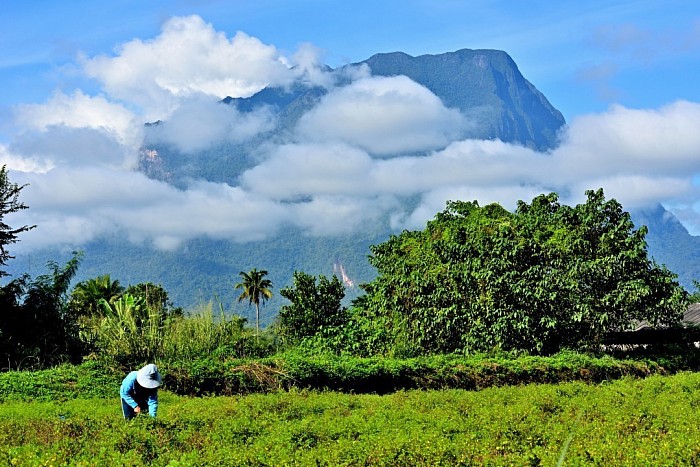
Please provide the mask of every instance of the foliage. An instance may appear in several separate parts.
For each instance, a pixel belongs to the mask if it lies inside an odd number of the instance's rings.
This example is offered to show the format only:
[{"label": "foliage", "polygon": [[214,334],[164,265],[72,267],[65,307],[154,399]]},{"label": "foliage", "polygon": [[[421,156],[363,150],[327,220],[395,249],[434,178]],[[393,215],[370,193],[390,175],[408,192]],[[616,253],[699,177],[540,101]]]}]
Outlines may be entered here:
[{"label": "foliage", "polygon": [[101,397],[105,398],[114,396],[115,390],[122,381],[124,369],[113,365],[107,364],[105,360],[98,361],[92,360],[77,365],[71,364],[62,364],[49,369],[26,371],[12,371],[0,373],[0,402],[15,400],[50,401],[63,401],[74,398]]},{"label": "foliage", "polygon": [[8,369],[26,367],[45,367],[65,361],[76,361],[83,351],[78,338],[78,329],[71,317],[66,305],[69,285],[79,266],[81,255],[75,252],[73,257],[63,268],[53,261],[48,263],[49,273],[30,280],[28,274],[12,281],[2,288],[0,295],[2,306],[0,310],[0,333],[3,337],[0,347],[3,364],[7,361]]},{"label": "foliage", "polygon": [[250,304],[254,304],[256,308],[256,335],[260,334],[259,327],[260,315],[259,310],[261,299],[263,303],[268,299],[272,297],[272,281],[264,277],[269,273],[265,270],[258,271],[255,267],[254,269],[247,273],[242,270],[239,274],[242,281],[234,285],[235,289],[242,289],[242,292],[238,298],[239,303],[247,299]]},{"label": "foliage", "polygon": [[75,285],[71,293],[69,303],[69,307],[74,316],[79,317],[81,316],[92,317],[100,313],[100,301],[104,300],[110,305],[121,296],[125,289],[120,285],[118,280],[112,280],[109,274],[105,274],[94,278],[82,281]]},{"label": "foliage", "polygon": [[181,308],[175,307],[169,297],[168,293],[162,286],[148,282],[131,285],[124,292],[140,298],[144,301],[144,305],[150,309],[159,311],[157,312],[165,317],[183,316],[184,312]]},{"label": "foliage", "polygon": [[700,374],[684,373],[669,377],[654,376],[643,380],[625,379],[601,385],[573,383],[492,388],[481,391],[448,390],[438,391],[404,391],[384,396],[298,391],[242,396],[201,398],[177,397],[163,390],[158,420],[140,416],[128,423],[121,419],[117,400],[112,396],[77,395],[77,399],[40,402],[7,401],[0,405],[0,459],[7,465],[374,465],[458,466],[477,465],[555,465],[566,445],[565,465],[696,465],[700,460],[700,433],[696,428],[700,410]]},{"label": "foliage", "polygon": [[[498,356],[476,355],[469,356],[443,355],[408,359],[341,357],[295,350],[262,358],[250,351],[236,355],[228,349],[217,348],[208,355],[194,358],[155,360],[164,375],[164,389],[180,395],[230,395],[281,390],[330,389],[344,392],[381,394],[410,389],[484,389],[495,386],[582,381],[593,383],[628,377],[645,377],[656,374],[667,374],[690,368],[678,360],[663,367],[653,360],[628,360],[592,356],[566,352],[549,357],[502,355]],[[74,366],[63,365],[54,369],[31,372],[15,371],[0,373],[0,399],[64,399],[74,397],[77,391],[87,391],[91,394],[109,394],[114,391],[114,380],[142,363],[127,363],[101,358]],[[86,383],[94,376],[93,388],[86,389],[76,378]],[[691,367],[697,368],[698,352]],[[248,335],[248,343],[257,341]]]},{"label": "foliage", "polygon": [[693,292],[689,294],[689,301],[692,303],[700,303],[700,284],[697,280],[693,280],[693,284],[694,288]]},{"label": "foliage", "polygon": [[[19,195],[21,191],[26,185],[19,186],[19,185],[10,181],[5,164],[0,169],[0,267],[4,268],[8,260],[13,258],[7,249],[8,246],[18,241],[18,234],[25,232],[36,227],[26,225],[14,229],[4,222],[7,215],[23,210],[27,208],[25,204],[19,201]],[[0,269],[0,278],[9,274],[2,269]]]},{"label": "foliage", "polygon": [[143,298],[124,293],[110,305],[106,300],[102,299],[99,303],[103,313],[96,332],[97,337],[95,343],[99,354],[125,362],[153,361],[160,355],[159,348],[163,338],[164,330],[164,318],[157,310],[147,306]]},{"label": "foliage", "polygon": [[311,275],[301,272],[295,272],[293,278],[294,283],[292,287],[280,289],[280,294],[292,303],[288,305],[284,305],[279,312],[277,327],[278,333],[292,343],[297,343],[303,339],[317,335],[325,337],[331,337],[339,332],[339,328],[347,324],[349,316],[346,308],[342,306],[341,302],[345,295],[345,290],[343,285],[334,274],[330,280],[324,275],[319,275],[318,280]]},{"label": "foliage", "polygon": [[115,361],[125,367],[141,365],[146,362],[159,361],[195,360],[207,355],[220,355],[226,357],[254,357],[266,356],[274,351],[272,342],[263,335],[263,339],[253,339],[252,332],[244,327],[245,319],[235,316],[227,317],[221,308],[218,316],[214,315],[211,302],[186,315],[169,314],[167,309],[147,304],[143,296],[135,296],[125,292],[122,296],[110,305],[105,299],[101,301],[102,312],[99,319],[92,323],[92,328],[84,329],[82,335],[84,340],[91,342],[95,356]]},{"label": "foliage", "polygon": [[213,303],[202,304],[198,310],[170,321],[169,326],[162,343],[163,348],[161,358],[172,360],[194,361],[208,355],[240,358],[266,356],[270,354],[272,350],[263,348],[266,340],[256,342],[252,335],[252,331],[244,327],[245,319],[238,316],[227,316],[220,305],[218,316],[213,313]]},{"label": "foliage", "polygon": [[370,261],[379,273],[377,279],[363,286],[368,296],[357,303],[370,315],[385,316],[384,322],[393,335],[395,354],[402,355],[469,350],[514,349],[545,354],[564,348],[595,349],[608,331],[626,329],[643,320],[655,326],[678,324],[687,304],[687,294],[678,284],[673,273],[646,257],[645,227],[635,230],[629,215],[616,200],[605,201],[602,190],[586,192],[587,201],[572,208],[559,204],[556,193],[535,197],[530,205],[520,200],[514,214],[495,204],[481,207],[475,202],[449,202],[446,210],[435,217],[424,231],[404,232],[373,248]]}]

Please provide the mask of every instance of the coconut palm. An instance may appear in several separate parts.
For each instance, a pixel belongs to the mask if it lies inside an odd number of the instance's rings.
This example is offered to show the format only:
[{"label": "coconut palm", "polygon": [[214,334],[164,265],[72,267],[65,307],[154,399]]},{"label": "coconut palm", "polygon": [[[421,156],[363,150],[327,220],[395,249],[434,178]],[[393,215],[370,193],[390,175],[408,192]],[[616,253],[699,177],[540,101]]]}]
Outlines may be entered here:
[{"label": "coconut palm", "polygon": [[261,299],[263,303],[268,299],[272,297],[272,282],[264,277],[269,273],[265,270],[258,271],[255,268],[248,273],[242,271],[238,274],[242,277],[242,281],[234,285],[236,289],[244,289],[238,299],[239,303],[247,298],[250,304],[255,304],[256,308],[256,338],[259,333],[259,308]]}]

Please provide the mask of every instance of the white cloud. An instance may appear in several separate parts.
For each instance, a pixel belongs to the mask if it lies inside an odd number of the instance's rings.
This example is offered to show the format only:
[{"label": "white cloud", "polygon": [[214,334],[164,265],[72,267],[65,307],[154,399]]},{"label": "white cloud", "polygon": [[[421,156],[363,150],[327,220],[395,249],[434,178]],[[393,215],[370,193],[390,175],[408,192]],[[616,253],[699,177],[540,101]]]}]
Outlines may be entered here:
[{"label": "white cloud", "polygon": [[269,200],[253,196],[237,187],[233,187],[223,184],[200,181],[184,190],[174,190],[169,185],[161,184],[161,197],[149,200],[143,200],[140,205],[124,207],[113,215],[121,224],[129,226],[132,232],[147,238],[158,240],[167,239],[169,244],[176,244],[175,240],[181,241],[202,236],[243,242],[263,239],[275,233],[281,224],[288,220],[288,214],[283,207]]},{"label": "white cloud", "polygon": [[215,144],[225,142],[241,143],[252,138],[260,133],[273,129],[275,124],[274,115],[266,108],[262,108],[249,113],[238,112],[235,106],[224,104],[210,98],[199,96],[183,102],[166,121],[161,122],[148,128],[147,133],[149,143],[166,143],[174,145],[183,152],[190,153],[205,149]]},{"label": "white cloud", "polygon": [[94,165],[108,167],[135,167],[137,151],[133,148],[121,144],[115,140],[112,134],[90,128],[74,128],[62,126],[52,126],[41,132],[26,132],[18,136],[10,146],[11,151],[16,155],[20,155],[48,167],[65,165],[70,166],[89,166]]},{"label": "white cloud", "polygon": [[[267,160],[242,176],[243,187],[263,196],[300,202],[327,196],[369,201],[382,197],[400,197],[421,196],[421,202],[413,212],[391,211],[395,228],[418,228],[444,208],[446,199],[478,200],[482,204],[497,202],[511,210],[519,198],[528,201],[538,194],[553,191],[560,193],[562,202],[573,204],[585,201],[585,190],[603,187],[608,198],[616,197],[628,210],[671,200],[689,202],[697,198],[698,190],[691,179],[700,172],[700,135],[696,130],[700,125],[700,104],[688,102],[678,102],[656,110],[636,110],[615,106],[605,113],[588,115],[575,120],[564,132],[562,145],[549,153],[540,153],[527,148],[497,141],[464,140],[452,143],[446,148],[426,156],[408,156],[374,160],[365,152],[343,143],[325,143],[286,145],[271,151]],[[387,209],[397,209],[396,204],[386,203]]]},{"label": "white cloud", "polygon": [[343,196],[322,195],[315,196],[310,200],[290,205],[289,209],[292,214],[292,223],[309,234],[315,236],[350,234],[380,221],[382,217],[391,209],[395,209],[399,206],[394,198],[386,196],[375,197],[361,196]]},{"label": "white cloud", "polygon": [[342,141],[378,155],[389,155],[404,152],[420,152],[443,147],[462,133],[466,125],[465,118],[459,111],[445,108],[440,99],[427,89],[404,76],[391,77],[373,77],[361,79],[335,90],[323,97],[320,103],[300,120],[298,131],[302,138],[314,141]]},{"label": "white cloud", "polygon": [[159,36],[147,41],[135,39],[118,47],[116,56],[101,56],[83,59],[83,67],[88,75],[99,80],[110,95],[136,104],[142,108],[149,119],[164,119],[176,106],[180,98],[203,94],[219,97],[246,97],[269,85],[286,85],[292,82],[293,77],[288,60],[281,56],[274,46],[266,45],[256,38],[239,31],[230,41],[225,33],[216,31],[213,27],[198,16],[172,18],[165,23]]},{"label": "white cloud", "polygon": [[[79,91],[55,94],[46,104],[18,106],[16,117],[23,130],[6,146],[0,146],[0,163],[8,165],[11,181],[30,184],[21,195],[30,208],[14,215],[13,223],[39,225],[22,237],[21,248],[55,245],[78,245],[103,235],[119,235],[163,249],[176,249],[183,241],[202,236],[245,242],[269,237],[286,225],[296,226],[311,235],[350,233],[390,218],[395,228],[421,228],[451,199],[478,200],[481,205],[496,202],[511,210],[519,198],[528,201],[541,192],[558,191],[566,204],[581,202],[587,189],[605,188],[607,198],[616,197],[627,209],[661,202],[682,214],[684,221],[700,225],[698,182],[700,171],[700,104],[680,101],[657,109],[630,109],[615,105],[605,112],[578,117],[562,132],[561,147],[545,153],[498,141],[461,140],[471,122],[455,110],[446,108],[432,92],[405,77],[369,77],[367,67],[348,68],[340,81],[351,83],[333,88],[336,75],[322,70],[320,50],[305,44],[291,60],[281,56],[276,49],[240,32],[230,39],[197,16],[166,21],[160,36],[148,41],[135,40],[123,45],[115,55],[84,59],[84,69],[104,84],[103,95],[90,97]],[[149,178],[134,169],[142,138],[174,145],[184,152],[199,151],[223,142],[243,143],[273,128],[276,122],[268,109],[247,113],[217,102],[222,96],[245,96],[268,84],[287,85],[294,79],[326,87],[330,91],[311,112],[302,117],[293,135],[281,134],[257,149],[259,164],[243,173],[234,186],[195,179],[184,190]],[[142,123],[153,116],[168,118],[144,132]],[[410,199],[414,207],[406,213],[402,199]]]},{"label": "white cloud", "polygon": [[[700,141],[696,130],[700,125],[700,104],[680,102],[655,110],[637,110],[614,107],[607,112],[574,120],[565,132],[562,145],[549,153],[539,153],[530,149],[497,141],[457,140],[444,149],[422,156],[374,158],[366,151],[340,141],[270,145],[263,162],[241,175],[239,186],[197,181],[182,190],[122,168],[111,167],[90,153],[102,143],[106,160],[119,159],[121,146],[98,129],[50,127],[43,132],[26,132],[10,148],[0,148],[0,156],[20,183],[31,183],[22,196],[31,208],[23,213],[27,223],[40,225],[22,241],[29,246],[80,242],[115,232],[127,232],[131,241],[146,241],[160,248],[176,248],[182,241],[200,236],[246,241],[273,235],[282,225],[294,225],[313,235],[332,235],[352,232],[391,216],[395,228],[420,228],[445,206],[446,199],[478,200],[482,205],[496,201],[511,210],[518,199],[531,200],[536,194],[557,190],[565,203],[572,204],[583,201],[585,189],[605,188],[607,197],[616,197],[627,209],[663,201],[684,214],[684,219],[693,218],[688,213],[699,192],[692,178],[700,172]],[[414,210],[403,213],[399,199],[409,197],[419,200]],[[36,163],[41,155],[54,163],[54,167]]]},{"label": "white cloud", "polygon": [[689,166],[697,169],[700,153],[700,132],[696,131],[700,122],[700,104],[681,101],[656,109],[630,109],[614,105],[609,111],[599,114],[583,116],[574,120],[566,134],[563,146],[556,151],[567,165],[576,169],[574,173],[599,172],[598,167],[604,165],[608,171],[619,173],[686,174]]},{"label": "white cloud", "polygon": [[17,172],[28,172],[43,173],[53,168],[53,164],[42,157],[35,157],[23,155],[18,155],[13,153],[5,146],[0,144],[0,166],[5,166]]},{"label": "white cloud", "polygon": [[22,191],[22,200],[31,208],[15,215],[19,224],[37,224],[37,228],[23,235],[22,248],[35,248],[50,245],[78,245],[102,235],[122,235],[135,242],[148,242],[159,248],[175,248],[183,241],[201,236],[238,241],[260,240],[274,233],[288,218],[285,209],[273,202],[247,193],[239,188],[217,183],[196,182],[186,190],[180,190],[165,183],[150,179],[138,172],[116,171],[99,168],[69,168],[55,169],[43,174],[11,173],[12,180],[28,186]]},{"label": "white cloud", "polygon": [[268,159],[241,176],[242,187],[254,193],[274,199],[290,200],[311,195],[333,195],[358,196],[366,193],[367,184],[362,182],[371,171],[374,163],[366,152],[342,143],[332,143],[324,144],[317,143],[309,144],[288,144],[276,147],[271,152]]},{"label": "white cloud", "polygon": [[335,74],[327,70],[325,65],[322,60],[323,58],[322,51],[310,43],[304,43],[299,48],[292,58],[294,65],[293,71],[299,80],[309,85],[321,86],[327,88],[331,88],[335,83]]},{"label": "white cloud", "polygon": [[371,175],[377,186],[389,192],[407,195],[424,192],[447,186],[469,184],[473,186],[489,187],[498,184],[517,184],[539,178],[541,164],[547,164],[551,158],[530,149],[497,141],[465,140],[452,143],[444,150],[435,152],[428,156],[401,157],[377,162]]},{"label": "white cloud", "polygon": [[17,106],[15,110],[16,120],[23,128],[44,131],[53,127],[88,128],[105,132],[113,137],[122,144],[138,147],[141,139],[140,124],[132,113],[121,105],[111,102],[102,96],[91,97],[78,90],[71,95],[67,95],[61,92],[57,92],[44,104],[25,104]]}]

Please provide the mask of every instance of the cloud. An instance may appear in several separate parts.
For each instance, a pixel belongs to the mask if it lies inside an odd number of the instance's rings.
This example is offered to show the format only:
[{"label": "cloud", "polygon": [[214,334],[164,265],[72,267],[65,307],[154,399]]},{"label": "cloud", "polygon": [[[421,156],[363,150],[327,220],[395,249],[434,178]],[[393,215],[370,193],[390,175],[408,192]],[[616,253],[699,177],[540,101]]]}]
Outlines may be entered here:
[{"label": "cloud", "polygon": [[700,104],[684,101],[679,101],[657,109],[630,109],[615,105],[604,113],[584,116],[573,121],[566,134],[563,144],[555,153],[558,166],[554,171],[563,174],[560,184],[580,188],[584,183],[589,187],[603,186],[607,188],[607,195],[619,199],[628,209],[673,200],[697,199],[698,191],[692,179],[700,170],[700,134],[695,130],[700,124]]},{"label": "cloud", "polygon": [[44,173],[52,168],[53,164],[41,156],[37,157],[36,156],[18,155],[13,153],[5,146],[0,144],[0,165],[4,165],[11,169],[14,172],[25,172]]},{"label": "cloud", "polygon": [[[519,198],[528,201],[541,192],[558,191],[565,203],[583,202],[585,189],[605,188],[607,197],[616,197],[626,208],[664,202],[681,210],[693,203],[699,193],[692,177],[700,172],[699,141],[700,103],[678,102],[655,110],[636,110],[616,106],[603,113],[575,118],[563,134],[561,147],[546,153],[498,141],[462,140],[425,155],[409,155],[390,158],[374,157],[367,151],[342,141],[270,143],[261,163],[242,174],[236,186],[198,180],[181,189],[90,156],[90,151],[75,151],[78,141],[94,141],[86,147],[95,147],[105,135],[98,130],[52,127],[44,132],[27,132],[10,147],[0,149],[0,162],[10,165],[11,178],[30,185],[22,195],[30,208],[23,213],[23,223],[40,225],[22,240],[28,246],[83,242],[104,235],[119,233],[132,241],[149,243],[158,248],[176,248],[184,241],[201,236],[247,241],[268,237],[286,225],[294,225],[311,235],[332,235],[350,233],[390,218],[394,228],[420,228],[438,212],[444,209],[447,199],[478,200],[482,205],[496,201],[511,210]],[[104,146],[115,151],[107,160],[120,159],[119,144],[115,139],[103,139]],[[35,162],[41,153],[55,165],[48,167]],[[408,210],[402,200],[412,199],[414,207]]]},{"label": "cloud", "polygon": [[156,125],[150,126],[147,131],[148,144],[163,143],[173,145],[183,152],[188,153],[204,150],[215,144],[219,144],[223,142],[240,143],[247,141],[261,133],[272,130],[275,125],[275,118],[272,112],[264,107],[248,113],[240,113],[235,106],[224,104],[214,99],[199,96],[185,101],[172,113],[168,119]]},{"label": "cloud", "polygon": [[[669,200],[693,200],[698,194],[691,176],[700,172],[700,135],[696,130],[700,124],[700,104],[680,101],[658,109],[642,110],[614,106],[604,113],[588,115],[575,119],[563,133],[561,147],[546,154],[523,147],[498,141],[465,140],[453,142],[444,149],[421,156],[405,156],[386,159],[373,157],[365,151],[344,143],[287,144],[275,148],[264,162],[243,174],[241,181],[243,188],[265,197],[292,202],[299,206],[318,197],[372,201],[380,198],[395,200],[385,204],[396,228],[419,228],[443,208],[447,199],[477,200],[483,204],[497,202],[512,210],[518,199],[529,200],[541,192],[558,191],[564,201],[573,204],[584,201],[584,191],[604,187],[608,197],[614,197],[629,209]],[[411,212],[400,211],[396,199],[420,196],[419,205]]]},{"label": "cloud", "polygon": [[16,138],[9,148],[13,154],[33,160],[46,167],[63,166],[70,166],[74,167],[95,165],[107,167],[135,167],[137,153],[133,148],[120,144],[110,133],[90,128],[74,128],[63,126],[52,126],[43,131],[37,132],[26,132]]},{"label": "cloud", "polygon": [[[345,68],[341,77],[322,68],[320,50],[304,44],[291,60],[281,56],[276,49],[240,32],[230,39],[196,16],[166,21],[160,35],[149,41],[135,40],[123,45],[114,55],[83,59],[84,70],[103,83],[102,95],[57,92],[44,104],[18,106],[15,117],[21,129],[6,146],[0,145],[0,163],[9,166],[11,181],[29,185],[21,195],[30,208],[13,215],[12,225],[37,224],[37,228],[23,236],[19,248],[69,245],[73,247],[110,234],[163,249],[176,249],[187,240],[204,236],[243,242],[266,238],[291,225],[310,235],[350,234],[388,220],[393,228],[421,228],[450,200],[477,200],[481,205],[496,202],[511,210],[519,198],[528,201],[541,192],[557,191],[566,204],[584,201],[584,190],[602,187],[628,209],[661,202],[682,214],[684,222],[700,224],[697,202],[700,171],[700,104],[682,100],[656,109],[632,109],[614,105],[604,112],[578,117],[562,130],[560,147],[545,153],[495,140],[462,139],[473,122],[456,110],[448,108],[427,89],[405,77],[371,77],[366,67]],[[298,81],[325,87],[328,92],[290,134],[277,134],[255,148],[254,165],[237,177],[225,177],[231,184],[192,179],[178,188],[138,173],[136,161],[144,140],[172,145],[185,153],[205,150],[220,144],[253,142],[278,124],[270,108],[247,112],[218,102],[224,95],[246,95],[268,84],[289,85]],[[631,31],[616,38],[620,48],[639,37]],[[153,115],[168,117],[158,125],[142,126]],[[222,168],[238,174],[242,167]]]},{"label": "cloud", "polygon": [[37,228],[24,235],[21,246],[29,249],[47,246],[78,245],[104,235],[119,235],[133,242],[145,242],[162,249],[176,248],[184,241],[202,236],[239,241],[260,240],[272,234],[288,219],[286,210],[275,202],[251,195],[240,189],[223,184],[197,181],[183,191],[163,182],[150,179],[138,172],[118,171],[95,167],[85,168],[56,168],[45,173],[10,173],[13,182],[29,185],[22,191],[22,200],[31,208],[14,215],[18,224],[37,224]]},{"label": "cloud", "polygon": [[358,196],[367,193],[367,183],[357,183],[363,181],[372,170],[375,164],[366,152],[343,143],[334,142],[327,144],[318,143],[302,144],[285,144],[272,149],[267,160],[247,171],[241,177],[242,186],[253,193],[273,199],[290,201],[311,195],[332,196]]},{"label": "cloud", "polygon": [[225,33],[217,31],[199,16],[174,17],[164,23],[160,36],[150,40],[135,39],[120,46],[113,57],[105,55],[83,59],[83,67],[87,75],[100,81],[107,93],[114,97],[138,105],[151,120],[166,118],[178,104],[180,98],[201,94],[219,97],[247,97],[269,85],[283,86],[291,83],[294,77],[289,61],[278,53],[275,47],[264,44],[258,39],[239,31],[230,41]]},{"label": "cloud", "polygon": [[303,139],[314,141],[342,141],[378,155],[389,155],[404,152],[426,151],[443,147],[463,132],[467,123],[465,118],[458,110],[445,108],[440,99],[427,89],[404,76],[391,77],[371,77],[358,80],[347,86],[338,88],[322,98],[318,106],[302,117],[297,130]]},{"label": "cloud", "polygon": [[325,65],[322,60],[324,55],[320,49],[309,43],[303,43],[292,57],[294,65],[293,71],[299,80],[308,85],[319,86],[326,88],[331,88],[335,83],[335,74],[327,70]]},{"label": "cloud", "polygon": [[86,95],[80,90],[76,90],[72,95],[67,95],[61,92],[57,92],[44,104],[26,104],[18,105],[15,109],[15,117],[17,124],[26,129],[44,131],[53,127],[88,128],[101,131],[108,134],[123,144],[131,146],[138,146],[141,142],[140,124],[133,113],[121,105],[112,102],[102,96],[95,97]]},{"label": "cloud", "polygon": [[292,214],[292,224],[300,228],[309,235],[318,236],[331,236],[343,234],[352,234],[382,221],[383,217],[391,210],[399,207],[396,198],[389,196],[378,196],[314,195],[310,200],[290,205],[289,209]]}]

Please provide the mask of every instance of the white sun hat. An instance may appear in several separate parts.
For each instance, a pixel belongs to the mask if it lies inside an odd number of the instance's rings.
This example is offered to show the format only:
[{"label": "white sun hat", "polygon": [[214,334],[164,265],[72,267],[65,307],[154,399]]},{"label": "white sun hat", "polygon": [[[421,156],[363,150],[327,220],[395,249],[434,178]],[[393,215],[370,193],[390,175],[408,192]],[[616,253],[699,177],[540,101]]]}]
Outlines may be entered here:
[{"label": "white sun hat", "polygon": [[162,377],[157,368],[155,364],[148,364],[139,370],[137,374],[137,380],[138,384],[145,388],[151,389],[159,387],[162,381]]}]

